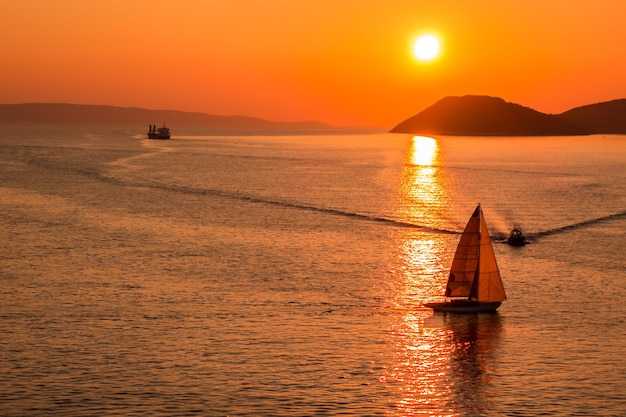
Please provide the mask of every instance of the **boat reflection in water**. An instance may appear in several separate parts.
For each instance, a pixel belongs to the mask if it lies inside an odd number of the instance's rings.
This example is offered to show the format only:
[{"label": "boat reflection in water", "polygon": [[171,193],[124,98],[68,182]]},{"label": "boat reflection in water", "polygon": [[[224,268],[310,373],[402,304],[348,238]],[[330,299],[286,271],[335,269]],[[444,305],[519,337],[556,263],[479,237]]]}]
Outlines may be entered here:
[{"label": "boat reflection in water", "polygon": [[498,387],[494,383],[492,377],[498,373],[497,353],[502,327],[503,318],[497,313],[492,314],[476,314],[460,315],[450,314],[434,316],[432,320],[427,320],[428,325],[437,326],[441,324],[450,337],[447,342],[452,346],[450,355],[448,359],[447,378],[450,382],[450,398],[454,405],[455,415],[486,415],[493,406],[491,402],[497,398]]},{"label": "boat reflection in water", "polygon": [[[491,384],[491,375],[495,372],[497,344],[501,330],[500,316],[496,314],[459,316],[439,315],[433,316],[433,311],[422,307],[422,302],[443,292],[450,261],[457,235],[408,228],[400,231],[398,243],[397,280],[395,314],[391,315],[389,342],[391,349],[388,365],[381,378],[397,399],[390,415],[407,416],[430,415],[439,416],[482,415],[489,407],[490,398],[495,397],[497,391]],[[438,218],[449,210],[447,180],[439,166],[438,145],[433,138],[414,138],[409,151],[409,162],[403,178],[402,188],[404,205],[400,210],[416,222],[427,224],[429,218]],[[429,224],[433,229],[442,225]],[[429,154],[423,149],[433,149]],[[429,215],[434,210],[438,216]]]}]

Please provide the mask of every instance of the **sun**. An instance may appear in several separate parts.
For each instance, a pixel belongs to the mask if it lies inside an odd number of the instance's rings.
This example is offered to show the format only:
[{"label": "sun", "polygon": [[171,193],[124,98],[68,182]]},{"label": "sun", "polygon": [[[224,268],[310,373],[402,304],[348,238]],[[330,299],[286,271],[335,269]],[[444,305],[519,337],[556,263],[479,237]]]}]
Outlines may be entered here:
[{"label": "sun", "polygon": [[413,53],[416,58],[422,61],[429,61],[435,59],[439,54],[440,48],[440,44],[439,40],[436,36],[432,35],[422,35],[416,39],[413,45]]}]

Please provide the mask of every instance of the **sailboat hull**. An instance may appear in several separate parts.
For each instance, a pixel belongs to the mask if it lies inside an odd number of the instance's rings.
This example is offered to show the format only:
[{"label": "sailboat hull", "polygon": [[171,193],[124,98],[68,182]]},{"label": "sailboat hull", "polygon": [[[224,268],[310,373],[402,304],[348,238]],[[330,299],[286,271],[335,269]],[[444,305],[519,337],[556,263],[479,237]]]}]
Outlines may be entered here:
[{"label": "sailboat hull", "polygon": [[433,303],[426,303],[424,306],[431,308],[436,312],[465,313],[494,312],[501,304],[501,302],[480,302],[465,300],[454,300],[456,301]]}]

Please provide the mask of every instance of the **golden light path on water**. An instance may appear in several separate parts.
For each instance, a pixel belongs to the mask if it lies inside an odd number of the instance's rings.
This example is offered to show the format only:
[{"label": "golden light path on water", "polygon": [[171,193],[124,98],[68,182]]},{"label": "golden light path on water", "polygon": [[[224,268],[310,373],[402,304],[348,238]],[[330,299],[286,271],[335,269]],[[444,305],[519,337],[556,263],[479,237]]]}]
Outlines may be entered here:
[{"label": "golden light path on water", "polygon": [[[484,333],[493,325],[475,321],[483,319],[474,316],[469,323],[466,318],[458,318],[433,314],[431,310],[423,308],[422,304],[443,294],[448,269],[457,239],[453,236],[412,230],[405,230],[398,242],[399,250],[396,268],[399,275],[395,296],[396,307],[401,314],[396,315],[390,329],[390,341],[393,351],[393,363],[380,379],[395,389],[400,399],[395,405],[392,415],[405,416],[431,415],[442,416],[455,416],[473,412],[480,413],[487,406],[483,395],[472,388],[486,384],[482,356],[491,351],[492,339],[498,334]],[[399,210],[403,216],[419,223],[440,227],[436,222],[454,215],[448,200],[450,186],[441,168],[440,149],[438,141],[432,138],[416,136],[411,140],[400,190],[402,205]]]},{"label": "golden light path on water", "polygon": [[401,208],[399,214],[409,221],[435,228],[445,228],[444,220],[453,216],[448,197],[450,186],[447,179],[444,175],[441,166],[442,162],[438,140],[429,137],[419,136],[414,136],[411,140],[407,154],[400,192]]}]

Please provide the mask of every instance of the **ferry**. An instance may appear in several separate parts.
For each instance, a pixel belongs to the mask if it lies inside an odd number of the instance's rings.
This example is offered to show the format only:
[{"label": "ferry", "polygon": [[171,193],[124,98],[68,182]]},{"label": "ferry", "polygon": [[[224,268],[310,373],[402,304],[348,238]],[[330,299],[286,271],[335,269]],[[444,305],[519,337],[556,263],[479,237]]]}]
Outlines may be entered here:
[{"label": "ferry", "polygon": [[147,134],[148,138],[153,139],[170,139],[170,130],[165,125],[161,128],[157,128],[156,125],[149,125],[149,131]]}]

